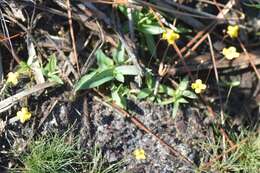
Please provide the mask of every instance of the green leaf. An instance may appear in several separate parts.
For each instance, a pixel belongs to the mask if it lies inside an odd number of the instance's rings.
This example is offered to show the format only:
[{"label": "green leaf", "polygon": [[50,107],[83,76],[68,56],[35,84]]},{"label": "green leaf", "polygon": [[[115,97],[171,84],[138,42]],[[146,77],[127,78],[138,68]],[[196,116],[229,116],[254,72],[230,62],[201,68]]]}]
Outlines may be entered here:
[{"label": "green leaf", "polygon": [[232,81],[231,84],[232,87],[235,87],[240,85],[240,81]]},{"label": "green leaf", "polygon": [[155,86],[155,80],[151,73],[148,73],[146,77],[146,82],[147,86],[149,89],[153,89]]},{"label": "green leaf", "polygon": [[244,3],[245,5],[251,7],[255,8],[260,9],[260,3],[256,4],[252,4],[254,3],[250,4]]},{"label": "green leaf", "polygon": [[166,93],[167,91],[167,86],[166,86],[162,84],[160,84],[158,89],[158,93]]},{"label": "green leaf", "polygon": [[46,77],[48,73],[54,73],[56,71],[57,67],[57,60],[55,54],[51,54],[53,55],[49,56],[48,62],[44,68],[43,71],[43,72]]},{"label": "green leaf", "polygon": [[143,24],[139,26],[138,29],[140,31],[146,34],[157,35],[162,33],[165,31],[158,25],[149,25]]},{"label": "green leaf", "polygon": [[179,98],[176,102],[183,103],[188,103],[188,101],[187,100],[183,98]]},{"label": "green leaf", "polygon": [[105,55],[101,49],[98,49],[95,53],[97,59],[97,63],[99,67],[99,68],[104,69],[106,69],[114,66],[114,64],[113,60],[109,58],[109,57]]},{"label": "green leaf", "polygon": [[187,77],[185,77],[180,83],[178,87],[178,89],[182,91],[186,90],[188,86],[188,82],[189,82]]},{"label": "green leaf", "polygon": [[125,15],[126,17],[127,15],[127,9],[125,5],[118,5],[118,7],[119,11]]},{"label": "green leaf", "polygon": [[172,96],[176,95],[175,94],[175,92],[172,88],[168,87],[166,88],[167,90],[166,91],[167,95]]},{"label": "green leaf", "polygon": [[151,55],[155,54],[156,50],[156,47],[155,42],[153,36],[148,34],[144,34],[147,46],[149,51]]},{"label": "green leaf", "polygon": [[184,34],[191,33],[192,31],[192,29],[187,28],[180,26],[178,26],[177,29],[177,33]]},{"label": "green leaf", "polygon": [[125,60],[125,50],[124,46],[120,43],[117,48],[118,49],[114,49],[113,53],[112,53],[114,61],[117,63],[115,64],[122,64]]},{"label": "green leaf", "polygon": [[119,73],[123,74],[124,75],[137,75],[139,74],[139,70],[136,66],[132,65],[122,65],[115,68],[115,70]]},{"label": "green leaf", "polygon": [[174,120],[176,116],[179,108],[179,102],[175,102],[174,105],[172,115],[172,117]]},{"label": "green leaf", "polygon": [[116,105],[117,105],[123,108],[126,108],[126,101],[125,97],[120,96],[118,92],[118,89],[114,91],[112,91],[112,100],[115,101]]},{"label": "green leaf", "polygon": [[196,99],[197,97],[197,95],[193,92],[188,90],[185,90],[185,92],[184,90],[182,94],[184,94],[182,95],[191,99]]},{"label": "green leaf", "polygon": [[118,72],[116,72],[115,75],[116,80],[118,80],[120,82],[124,83],[124,77],[122,73]]},{"label": "green leaf", "polygon": [[51,81],[53,81],[60,84],[63,84],[63,82],[59,76],[57,75],[52,74],[48,76],[50,77],[48,79]]},{"label": "green leaf", "polygon": [[137,98],[139,99],[143,99],[147,97],[152,94],[152,92],[149,88],[145,88],[143,89],[138,93]]},{"label": "green leaf", "polygon": [[154,101],[156,97],[154,96],[150,96],[152,97],[148,97],[148,100],[152,102]]},{"label": "green leaf", "polygon": [[170,104],[174,102],[174,100],[175,99],[171,98],[170,99],[162,101],[160,104],[162,105],[166,105]]},{"label": "green leaf", "polygon": [[23,61],[22,60],[19,64],[19,66],[17,72],[23,74],[29,74],[27,73],[31,70],[29,65],[25,62]]},{"label": "green leaf", "polygon": [[105,83],[114,79],[114,68],[109,68],[111,69],[107,69],[100,71],[95,71],[89,74],[85,75],[79,80],[75,86],[75,91],[97,87]]}]

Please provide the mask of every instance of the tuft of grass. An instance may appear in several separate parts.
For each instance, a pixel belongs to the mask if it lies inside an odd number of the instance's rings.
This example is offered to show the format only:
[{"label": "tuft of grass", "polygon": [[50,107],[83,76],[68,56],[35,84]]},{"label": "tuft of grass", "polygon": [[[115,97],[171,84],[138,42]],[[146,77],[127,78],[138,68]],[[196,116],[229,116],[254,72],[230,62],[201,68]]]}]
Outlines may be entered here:
[{"label": "tuft of grass", "polygon": [[77,148],[78,144],[79,144],[77,139],[73,139],[72,142],[66,142],[66,133],[61,136],[56,134],[52,135],[48,135],[40,138],[29,143],[27,147],[27,151],[23,153],[19,156],[19,159],[23,165],[23,168],[19,168],[11,170],[13,172],[36,173],[74,173],[78,172],[93,173],[113,173],[118,172],[118,170],[122,164],[122,161],[111,165],[106,162],[99,147],[94,146],[93,152],[87,154],[86,151]]},{"label": "tuft of grass", "polygon": [[93,158],[91,162],[89,162],[87,170],[88,170],[87,173],[116,173],[120,172],[119,169],[124,163],[123,161],[120,161],[116,163],[109,165],[107,165],[107,163],[105,159],[103,158],[102,153],[102,152],[98,146],[95,146],[92,151],[91,154],[92,158]]},{"label": "tuft of grass", "polygon": [[211,161],[213,161],[208,169],[215,172],[215,171],[220,172],[235,172],[252,173],[256,173],[260,172],[260,135],[256,133],[250,132],[243,130],[239,136],[236,136],[237,142],[236,141],[237,148],[236,146],[233,150],[226,154],[226,159],[213,159],[220,155],[222,150],[221,147],[221,138],[219,138],[215,144],[212,143],[208,144],[204,144],[203,147],[207,148],[206,150],[210,155]]}]

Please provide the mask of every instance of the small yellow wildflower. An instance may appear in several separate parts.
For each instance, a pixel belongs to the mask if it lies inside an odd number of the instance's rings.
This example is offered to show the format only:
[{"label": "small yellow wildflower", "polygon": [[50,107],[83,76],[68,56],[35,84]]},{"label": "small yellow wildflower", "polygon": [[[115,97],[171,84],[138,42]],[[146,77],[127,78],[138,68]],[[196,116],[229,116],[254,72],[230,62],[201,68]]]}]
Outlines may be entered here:
[{"label": "small yellow wildflower", "polygon": [[229,60],[231,60],[235,58],[239,57],[240,54],[238,53],[235,47],[232,46],[228,48],[224,48],[222,51],[222,54]]},{"label": "small yellow wildflower", "polygon": [[227,29],[227,34],[232,38],[237,38],[238,36],[239,30],[239,26],[238,25],[234,25],[234,26],[229,25]]},{"label": "small yellow wildflower", "polygon": [[202,83],[203,82],[199,79],[198,79],[193,83],[192,83],[191,87],[193,87],[191,88],[195,90],[195,94],[196,92],[197,94],[202,92],[202,91],[206,89],[206,85]]},{"label": "small yellow wildflower", "polygon": [[22,123],[23,123],[28,120],[29,120],[31,116],[31,112],[29,112],[27,107],[22,107],[22,109],[21,110],[17,112],[17,116],[21,122]]},{"label": "small yellow wildflower", "polygon": [[137,160],[145,160],[146,159],[146,155],[144,150],[142,149],[135,149],[133,153],[133,154]]},{"label": "small yellow wildflower", "polygon": [[167,42],[170,44],[172,44],[181,37],[180,36],[179,34],[174,32],[174,31],[170,29],[166,29],[166,30],[167,31],[163,32],[162,39],[167,40]]},{"label": "small yellow wildflower", "polygon": [[8,78],[7,79],[7,83],[12,83],[10,84],[17,85],[18,83],[18,81],[19,73],[16,72],[12,73],[14,72],[9,72],[7,76]]}]

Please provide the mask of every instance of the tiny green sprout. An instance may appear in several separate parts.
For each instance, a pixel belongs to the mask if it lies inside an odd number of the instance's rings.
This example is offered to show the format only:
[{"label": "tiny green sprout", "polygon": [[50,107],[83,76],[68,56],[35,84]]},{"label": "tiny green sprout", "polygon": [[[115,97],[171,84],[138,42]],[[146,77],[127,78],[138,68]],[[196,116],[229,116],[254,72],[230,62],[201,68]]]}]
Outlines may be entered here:
[{"label": "tiny green sprout", "polygon": [[112,90],[111,95],[112,99],[115,103],[117,105],[121,107],[122,108],[126,109],[127,104],[126,103],[126,97],[129,93],[129,89],[121,84],[118,86],[116,86],[115,83],[112,87],[111,92]]},{"label": "tiny green sprout", "polygon": [[[151,72],[149,72],[148,72],[145,77],[145,82],[146,86],[140,90],[141,91],[137,94],[137,98],[143,100],[141,99],[146,99],[152,102],[155,102],[153,101],[160,103],[161,101],[161,95],[166,94],[168,88],[169,89],[166,85],[160,84],[160,78],[158,79],[155,78]],[[147,70],[149,71],[149,69]]]},{"label": "tiny green sprout", "polygon": [[56,56],[54,54],[49,57],[48,62],[42,70],[44,75],[44,76],[48,78],[48,80],[56,82],[60,84],[63,84],[63,82],[59,76],[58,75],[58,69]]},{"label": "tiny green sprout", "polygon": [[188,78],[184,78],[180,83],[176,89],[177,90],[170,89],[172,88],[167,88],[167,95],[171,97],[166,100],[161,102],[162,105],[172,104],[173,102],[173,108],[172,117],[175,118],[177,114],[177,112],[179,108],[180,104],[187,104],[188,102],[189,101],[185,99],[187,98],[191,99],[195,99],[197,98],[196,94],[186,88],[188,88],[188,82],[189,84]]},{"label": "tiny green sprout", "polygon": [[224,81],[222,85],[229,87],[229,88],[226,101],[225,104],[226,105],[227,105],[231,92],[233,87],[238,87],[240,85],[240,81],[236,80],[235,81],[227,82],[229,81]]}]

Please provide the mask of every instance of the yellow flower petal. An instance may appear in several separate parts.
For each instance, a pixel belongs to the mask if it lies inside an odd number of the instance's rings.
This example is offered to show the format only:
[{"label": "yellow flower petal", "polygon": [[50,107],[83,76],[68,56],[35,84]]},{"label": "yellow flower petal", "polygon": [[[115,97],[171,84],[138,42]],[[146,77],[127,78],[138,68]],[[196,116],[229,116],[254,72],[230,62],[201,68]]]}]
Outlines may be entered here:
[{"label": "yellow flower petal", "polygon": [[231,60],[235,58],[239,57],[240,54],[238,53],[235,47],[232,46],[228,48],[224,48],[222,51],[222,53],[225,57],[226,58],[229,60]]},{"label": "yellow flower petal", "polygon": [[133,154],[137,160],[145,160],[146,159],[146,155],[144,150],[142,149],[135,149],[133,153]]},{"label": "yellow flower petal", "polygon": [[12,83],[10,84],[17,85],[18,83],[18,79],[19,75],[17,72],[13,73],[14,72],[9,72],[7,76],[8,78],[7,79],[7,83]]},{"label": "yellow flower petal", "polygon": [[22,107],[22,109],[21,110],[17,112],[17,116],[21,123],[23,123],[31,118],[31,112],[29,112],[27,107]]},{"label": "yellow flower petal", "polygon": [[239,30],[239,26],[238,25],[234,25],[234,26],[229,25],[227,29],[227,34],[232,38],[237,38],[238,36]]},{"label": "yellow flower petal", "polygon": [[172,44],[181,37],[180,36],[179,34],[174,32],[174,31],[170,29],[166,29],[166,30],[167,31],[163,32],[162,37],[162,39],[167,40],[167,42],[170,44]]},{"label": "yellow flower petal", "polygon": [[197,94],[201,92],[201,89],[199,88],[195,88],[195,93],[197,93]]},{"label": "yellow flower petal", "polygon": [[202,83],[202,80],[198,79],[193,83],[192,82],[191,88],[195,90],[195,94],[196,92],[197,94],[202,92],[202,91],[206,89],[206,85]]}]

